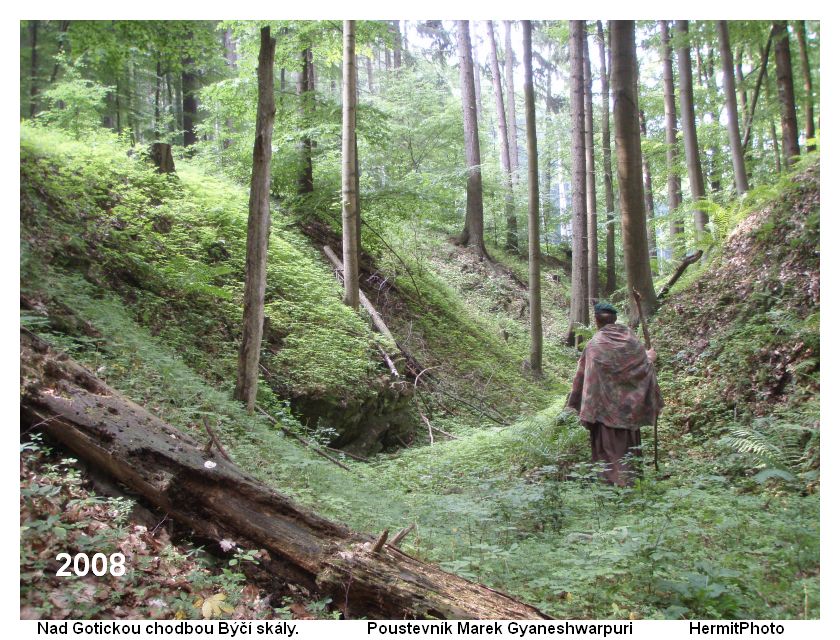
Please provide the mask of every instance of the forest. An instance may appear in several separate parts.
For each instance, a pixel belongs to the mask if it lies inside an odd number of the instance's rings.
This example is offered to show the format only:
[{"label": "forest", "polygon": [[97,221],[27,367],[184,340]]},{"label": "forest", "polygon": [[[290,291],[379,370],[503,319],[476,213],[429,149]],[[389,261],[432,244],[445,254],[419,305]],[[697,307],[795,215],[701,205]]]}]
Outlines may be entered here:
[{"label": "forest", "polygon": [[20,610],[23,619],[820,619],[820,22],[811,20],[318,20],[230,21],[26,20],[20,22]]}]

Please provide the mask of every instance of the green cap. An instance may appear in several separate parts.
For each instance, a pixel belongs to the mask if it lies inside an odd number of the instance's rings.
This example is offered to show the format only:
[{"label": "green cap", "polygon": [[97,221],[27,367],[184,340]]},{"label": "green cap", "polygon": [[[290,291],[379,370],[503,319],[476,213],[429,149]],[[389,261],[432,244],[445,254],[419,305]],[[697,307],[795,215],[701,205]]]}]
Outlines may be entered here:
[{"label": "green cap", "polygon": [[596,314],[611,314],[618,315],[616,308],[608,302],[601,301],[594,305],[594,310]]}]

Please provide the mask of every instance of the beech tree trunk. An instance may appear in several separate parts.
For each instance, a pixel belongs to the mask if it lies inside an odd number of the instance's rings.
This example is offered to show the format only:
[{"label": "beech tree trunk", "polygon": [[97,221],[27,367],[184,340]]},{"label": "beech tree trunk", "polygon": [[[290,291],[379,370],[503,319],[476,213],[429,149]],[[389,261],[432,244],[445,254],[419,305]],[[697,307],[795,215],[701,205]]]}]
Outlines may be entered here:
[{"label": "beech tree trunk", "polygon": [[342,173],[342,240],[344,275],[344,303],[357,310],[359,305],[359,245],[359,218],[357,185],[356,130],[356,83],[357,75],[355,61],[355,20],[344,20],[344,49],[343,82]]},{"label": "beech tree trunk", "polygon": [[37,85],[38,65],[38,57],[37,53],[38,45],[38,34],[39,20],[31,20],[29,23],[30,45],[31,49],[30,58],[30,86],[29,97],[30,101],[29,108],[29,117],[33,118],[37,111],[38,83]]},{"label": "beech tree trunk", "polygon": [[[637,289],[641,295],[641,305],[647,318],[655,311],[657,304],[651,273],[646,228],[637,88],[637,66],[635,54],[635,21],[610,21],[611,47],[611,77],[614,96],[614,118],[625,269],[629,296]],[[637,307],[631,303],[629,307],[629,319],[632,326],[639,322]]]},{"label": "beech tree trunk", "polygon": [[[312,54],[311,47],[306,47],[301,54],[301,70],[298,80],[297,91],[301,99],[300,104],[303,125],[308,127],[311,116],[314,86]],[[298,181],[298,192],[300,196],[314,192],[314,184],[312,160],[312,140],[307,134],[301,141],[301,160],[302,164]]]},{"label": "beech tree trunk", "polygon": [[233,539],[246,548],[267,550],[268,557],[261,560],[260,580],[269,591],[286,583],[297,584],[323,597],[330,596],[347,618],[394,619],[547,619],[545,614],[500,592],[459,577],[411,557],[386,541],[377,549],[376,539],[321,517],[261,483],[205,444],[169,425],[116,391],[65,355],[56,353],[43,341],[21,331],[21,424],[31,428],[36,426],[94,470],[100,471],[139,494],[144,500],[205,540]]},{"label": "beech tree trunk", "polygon": [[810,65],[809,61],[806,26],[804,20],[799,20],[794,22],[794,26],[798,40],[800,61],[803,75],[803,86],[805,94],[805,132],[807,149],[808,152],[816,150],[816,144],[807,142],[816,136],[814,116],[814,105]]},{"label": "beech tree trunk", "polygon": [[506,233],[505,249],[512,253],[518,253],[518,236],[517,221],[514,207],[513,190],[513,177],[512,173],[508,129],[505,111],[504,98],[494,30],[492,21],[487,21],[487,27],[491,53],[490,64],[494,90],[499,134],[501,163],[505,179],[506,192],[505,197]]},{"label": "beech tree trunk", "polygon": [[663,20],[659,22],[662,45],[661,51],[663,70],[664,103],[665,121],[666,157],[669,214],[671,218],[669,230],[671,249],[674,254],[681,252],[682,247],[683,221],[674,215],[682,203],[681,181],[677,168],[677,125],[675,92],[673,76],[672,51],[670,40],[670,33],[668,21]]},{"label": "beech tree trunk", "polygon": [[773,27],[775,50],[776,72],[782,129],[782,144],[785,167],[789,166],[792,159],[800,155],[800,150],[798,138],[799,134],[796,115],[788,28],[787,21],[775,21]]},{"label": "beech tree trunk", "polygon": [[542,355],[543,339],[541,309],[540,242],[539,205],[539,178],[535,105],[532,62],[532,31],[531,20],[522,20],[523,37],[524,90],[528,168],[528,177],[529,295],[530,330],[530,369],[533,376],[542,378]]},{"label": "beech tree trunk", "polygon": [[729,35],[728,25],[726,21],[717,21],[717,27],[723,75],[723,81],[728,121],[727,126],[737,193],[740,195],[746,193],[749,188],[743,150],[741,145],[733,63]]},{"label": "beech tree trunk", "polygon": [[615,204],[613,186],[611,141],[610,134],[610,110],[609,106],[610,84],[606,61],[606,47],[605,36],[601,22],[599,19],[596,23],[599,53],[602,107],[602,144],[603,166],[605,199],[607,223],[606,236],[606,273],[605,294],[609,295],[616,290],[615,251]]},{"label": "beech tree trunk", "polygon": [[[682,128],[687,168],[693,201],[696,203],[705,197],[705,188],[696,130],[691,60],[688,39],[688,22],[684,20],[677,20],[675,26],[675,31],[681,35],[683,41],[678,49],[678,60],[680,88],[680,97]],[[706,212],[695,208],[694,215],[696,242],[701,242],[705,237],[707,232],[706,227],[709,221]]]},{"label": "beech tree trunk", "polygon": [[507,91],[507,107],[506,111],[507,119],[507,126],[509,138],[509,152],[514,186],[518,183],[519,160],[518,147],[518,136],[516,122],[515,87],[513,76],[513,55],[511,35],[511,21],[505,19],[504,23],[505,31],[505,75]]},{"label": "beech tree trunk", "polygon": [[258,104],[250,191],[246,251],[246,266],[244,296],[243,333],[239,352],[237,380],[234,394],[235,398],[245,403],[249,412],[253,412],[256,401],[259,362],[263,329],[268,240],[270,227],[270,213],[269,204],[271,171],[272,139],[275,111],[273,68],[276,40],[270,36],[270,27],[262,27],[258,63]]},{"label": "beech tree trunk", "polygon": [[584,22],[583,62],[584,66],[584,116],[585,138],[586,190],[587,216],[587,265],[588,295],[591,302],[596,302],[599,295],[598,241],[597,226],[597,193],[594,140],[593,106],[592,101],[592,79],[586,23]]},{"label": "beech tree trunk", "polygon": [[[644,192],[645,209],[647,220],[647,229],[648,245],[650,253],[650,259],[656,262],[658,272],[658,258],[656,238],[655,215],[655,206],[653,193],[651,172],[649,162],[646,154],[642,150],[642,161]],[[643,110],[639,109],[640,138],[643,140],[647,138],[647,125],[645,115]]]},{"label": "beech tree trunk", "polygon": [[583,53],[584,41],[584,21],[573,20],[569,22],[571,133],[572,169],[572,260],[570,314],[570,325],[567,335],[567,345],[572,346],[579,344],[579,340],[575,333],[577,327],[589,325],[588,261],[586,201],[586,187],[584,71]]},{"label": "beech tree trunk", "polygon": [[468,172],[465,223],[464,229],[456,239],[456,245],[467,246],[474,248],[481,256],[489,258],[484,243],[483,234],[484,230],[481,168],[475,89],[473,76],[472,53],[468,20],[458,20],[459,34],[458,41],[460,61],[460,74],[464,128],[465,154]]}]

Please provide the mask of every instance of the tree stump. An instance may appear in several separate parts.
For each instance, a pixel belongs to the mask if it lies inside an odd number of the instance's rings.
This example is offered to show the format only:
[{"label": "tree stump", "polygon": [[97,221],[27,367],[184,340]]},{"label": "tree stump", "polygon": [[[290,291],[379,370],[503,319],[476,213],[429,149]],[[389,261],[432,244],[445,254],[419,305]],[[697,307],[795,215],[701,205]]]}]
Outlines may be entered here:
[{"label": "tree stump", "polygon": [[150,158],[159,173],[164,173],[166,174],[175,173],[175,166],[170,144],[156,142],[151,144],[150,153]]}]

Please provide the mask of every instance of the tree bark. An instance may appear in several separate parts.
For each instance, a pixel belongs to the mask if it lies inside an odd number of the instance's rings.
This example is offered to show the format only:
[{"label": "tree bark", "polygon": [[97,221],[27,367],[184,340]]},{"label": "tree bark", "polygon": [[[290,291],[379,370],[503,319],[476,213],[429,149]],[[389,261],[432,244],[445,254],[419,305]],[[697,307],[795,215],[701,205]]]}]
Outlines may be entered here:
[{"label": "tree bark", "polygon": [[532,61],[532,31],[531,20],[522,20],[523,36],[524,92],[526,128],[526,138],[528,161],[528,213],[529,257],[529,303],[530,325],[530,371],[533,376],[542,377],[542,357],[543,339],[541,309],[540,242],[539,203],[539,179],[535,106]]},{"label": "tree bark", "polygon": [[775,120],[771,120],[770,126],[771,130],[771,138],[774,152],[775,168],[776,173],[781,173],[782,169],[781,156],[776,127]]},{"label": "tree bark", "polygon": [[799,133],[796,116],[788,27],[787,21],[775,21],[773,25],[775,48],[776,74],[781,114],[782,134],[782,144],[785,166],[789,167],[792,159],[800,155],[800,149],[798,139]]},{"label": "tree bark", "polygon": [[749,111],[745,118],[746,121],[744,138],[742,148],[746,150],[749,146],[751,136],[753,120],[758,100],[760,94],[761,84],[767,68],[769,57],[769,53],[773,40],[773,34],[771,29],[771,33],[768,39],[763,54],[755,89],[753,94]]},{"label": "tree bark", "polygon": [[464,131],[465,157],[468,174],[466,196],[465,228],[456,239],[456,245],[473,247],[482,257],[489,258],[484,243],[483,234],[484,230],[481,166],[476,107],[475,85],[473,77],[472,52],[468,20],[458,20],[459,35],[458,39]]},{"label": "tree bark", "polygon": [[505,198],[506,234],[505,246],[506,250],[512,253],[518,253],[518,236],[517,221],[514,207],[513,190],[513,180],[507,121],[505,111],[504,98],[494,30],[492,21],[487,21],[487,26],[491,53],[490,64],[493,83],[498,124],[500,147],[500,157],[505,180]]},{"label": "tree bark", "polygon": [[239,352],[237,380],[234,394],[235,398],[246,403],[249,413],[253,412],[256,401],[257,385],[264,316],[264,301],[266,285],[267,252],[270,227],[270,210],[269,206],[271,171],[272,139],[275,111],[273,67],[276,41],[270,37],[270,27],[262,27],[258,64],[258,103],[249,204],[249,212],[246,247],[246,263],[242,341]]},{"label": "tree bark", "polygon": [[154,121],[153,123],[154,135],[156,139],[160,136],[160,105],[161,83],[161,77],[162,71],[160,58],[160,54],[158,53],[156,66],[155,81],[154,110]]},{"label": "tree bark", "polygon": [[44,341],[21,332],[21,425],[39,428],[91,468],[104,473],[141,496],[147,502],[205,540],[233,539],[246,548],[265,549],[269,555],[261,561],[260,579],[269,591],[285,583],[297,584],[322,597],[330,596],[347,618],[396,619],[546,619],[545,614],[498,591],[445,572],[435,566],[416,560],[388,542],[375,551],[374,538],[321,517],[268,487],[213,451],[207,452],[204,443],[166,423],[117,392],[67,356],[53,351]]},{"label": "tree bark", "polygon": [[507,107],[506,111],[507,119],[507,126],[509,138],[509,151],[514,187],[518,182],[519,159],[518,146],[518,136],[516,122],[515,87],[513,76],[513,54],[511,36],[511,21],[505,19],[504,23],[505,31],[505,75],[507,91]]},{"label": "tree bark", "polygon": [[[306,128],[310,125],[314,87],[314,80],[312,76],[313,65],[311,48],[307,47],[301,53],[301,69],[298,81],[297,91],[300,98],[300,105],[302,120]],[[301,141],[301,167],[298,182],[298,195],[305,195],[314,192],[314,183],[312,159],[312,139],[306,134]]]},{"label": "tree bark", "polygon": [[[680,34],[682,41],[678,49],[678,63],[680,80],[680,94],[681,116],[686,162],[693,202],[697,203],[705,197],[705,188],[697,138],[690,51],[688,39],[688,22],[684,20],[677,20],[675,26],[676,32]],[[694,212],[695,231],[696,241],[701,242],[705,237],[707,232],[706,227],[709,221],[706,213],[698,208]]]},{"label": "tree bark", "polygon": [[[646,228],[637,88],[637,66],[635,54],[635,21],[610,21],[611,47],[611,76],[614,98],[613,106],[624,256],[628,293],[639,290],[643,312],[647,318],[655,311],[657,304],[651,273]],[[629,305],[629,318],[631,325],[639,324],[638,311],[635,305]]]},{"label": "tree bark", "polygon": [[728,26],[727,21],[718,21],[717,26],[725,95],[728,121],[727,126],[737,193],[742,196],[749,188],[745,162],[740,135],[734,73]]},{"label": "tree bark", "polygon": [[402,38],[400,30],[400,24],[399,20],[392,20],[392,28],[394,36],[394,45],[393,54],[394,68],[399,69],[402,65]]},{"label": "tree bark", "polygon": [[663,70],[666,152],[666,157],[669,215],[671,219],[669,227],[671,250],[675,253],[681,252],[682,246],[682,236],[684,229],[682,220],[677,217],[676,212],[682,203],[681,181],[677,168],[677,122],[675,92],[673,76],[672,50],[670,42],[670,33],[668,21],[662,20],[659,24],[662,43],[661,51]]},{"label": "tree bark", "polygon": [[606,273],[605,294],[609,295],[616,290],[615,249],[615,203],[613,186],[612,159],[610,131],[610,84],[606,61],[606,47],[605,36],[601,21],[596,21],[599,52],[602,109],[602,145],[604,184],[607,223],[606,236]]},{"label": "tree bark", "polygon": [[[647,221],[647,230],[648,246],[650,253],[650,259],[656,262],[658,272],[658,257],[656,237],[655,216],[655,207],[652,183],[652,177],[649,162],[646,154],[642,150],[642,162],[644,193],[645,210]],[[647,124],[644,111],[639,108],[640,139],[647,139]]]},{"label": "tree bark", "polygon": [[[194,61],[192,57],[188,56],[182,60],[182,88],[184,136],[184,146],[189,147],[195,144],[197,137],[195,129],[198,108],[197,99],[198,79],[194,72]],[[191,32],[187,37],[192,38]]]},{"label": "tree bark", "polygon": [[38,45],[38,34],[39,20],[31,20],[29,23],[30,45],[31,49],[30,58],[30,66],[29,117],[33,118],[37,111],[38,86],[37,82],[38,68],[38,57],[37,53]]},{"label": "tree bark", "polygon": [[599,295],[598,235],[597,230],[597,195],[594,137],[593,107],[592,98],[592,78],[587,29],[584,21],[583,63],[584,67],[584,113],[587,220],[587,266],[588,294],[590,301],[594,304]]},{"label": "tree bark", "polygon": [[572,260],[570,314],[570,325],[567,335],[567,345],[572,346],[579,344],[579,340],[575,333],[576,328],[589,324],[588,262],[586,199],[586,186],[584,76],[583,49],[584,45],[584,21],[573,20],[569,22],[570,38],[570,94],[571,118],[572,184]]},{"label": "tree bark", "polygon": [[366,66],[368,82],[368,88],[371,94],[375,93],[374,92],[373,69],[373,66],[371,57],[366,56]]},{"label": "tree bark", "polygon": [[359,305],[359,285],[358,206],[356,148],[355,130],[356,126],[356,81],[357,75],[355,63],[355,20],[344,20],[344,31],[343,97],[342,156],[342,241],[344,273],[344,303],[357,310]]},{"label": "tree bark", "polygon": [[799,48],[799,54],[803,77],[803,86],[805,94],[805,134],[807,147],[806,151],[810,152],[816,150],[816,145],[807,141],[814,139],[816,134],[814,116],[814,104],[811,74],[808,52],[806,25],[804,20],[799,20],[794,22],[794,27],[796,32]]},{"label": "tree bark", "polygon": [[474,45],[471,52],[472,53],[475,88],[476,102],[476,109],[477,121],[481,123],[482,115],[482,102],[481,79],[481,69],[480,64],[476,62],[477,58]]}]

